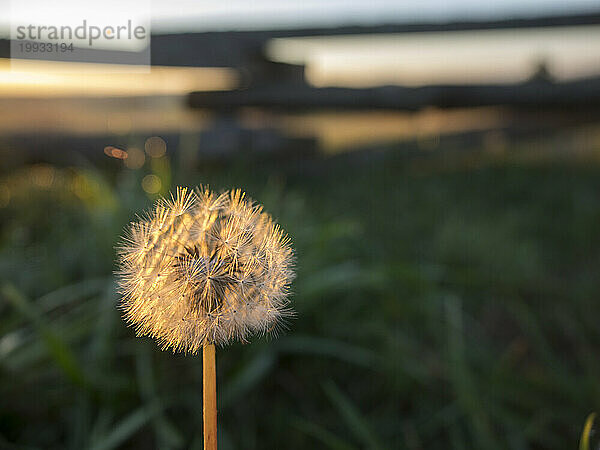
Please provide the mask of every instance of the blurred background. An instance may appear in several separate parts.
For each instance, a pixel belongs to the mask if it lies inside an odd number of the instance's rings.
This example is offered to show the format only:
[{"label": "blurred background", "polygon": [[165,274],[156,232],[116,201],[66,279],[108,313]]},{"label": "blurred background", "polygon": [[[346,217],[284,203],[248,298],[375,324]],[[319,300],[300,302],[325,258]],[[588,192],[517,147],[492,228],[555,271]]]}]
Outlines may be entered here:
[{"label": "blurred background", "polygon": [[[560,449],[577,447],[587,416],[600,406],[600,233],[600,7],[596,1],[413,1],[375,0],[182,2],[152,3],[151,70],[141,73],[113,66],[26,60],[11,70],[8,20],[0,21],[0,449],[182,449],[202,447],[201,358],[161,352],[149,338],[136,338],[119,316],[114,278],[115,246],[124,227],[159,197],[179,185],[209,184],[216,190],[240,187],[265,206],[291,236],[298,257],[293,302],[298,315],[279,339],[260,338],[218,350],[219,444],[222,449]],[[69,1],[55,8],[58,15],[67,13]],[[0,2],[1,16],[7,18],[8,2]]]}]

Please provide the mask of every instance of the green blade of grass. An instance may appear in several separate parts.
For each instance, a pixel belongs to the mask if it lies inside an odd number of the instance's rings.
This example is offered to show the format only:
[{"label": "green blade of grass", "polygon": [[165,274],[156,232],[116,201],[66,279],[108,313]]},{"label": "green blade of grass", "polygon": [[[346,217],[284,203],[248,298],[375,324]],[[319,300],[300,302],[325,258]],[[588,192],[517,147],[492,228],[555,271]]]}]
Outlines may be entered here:
[{"label": "green blade of grass", "polygon": [[[143,346],[136,358],[136,367],[138,383],[141,393],[142,398],[147,402],[159,402],[159,398],[154,377],[154,371],[149,347]],[[161,448],[181,448],[184,440],[182,435],[177,429],[166,417],[161,410],[152,420],[157,438],[157,442],[159,443]]]},{"label": "green blade of grass", "polygon": [[164,405],[154,403],[149,405],[145,405],[136,410],[122,420],[105,436],[91,445],[91,450],[110,450],[116,448],[132,436],[145,425],[163,409]]},{"label": "green blade of grass", "polygon": [[117,296],[115,290],[116,287],[112,279],[110,282],[105,284],[102,294],[97,301],[97,307],[93,337],[89,345],[89,352],[94,365],[99,368],[102,361],[107,362],[112,356],[112,347],[114,347],[113,334],[113,329],[117,321],[117,311],[115,307],[117,303]]},{"label": "green blade of grass", "polygon": [[468,417],[471,423],[473,433],[481,448],[493,449],[498,448],[492,432],[488,417],[481,404],[479,395],[466,360],[462,308],[459,300],[453,297],[446,299],[447,337],[451,381],[453,385],[459,406]]},{"label": "green blade of grass", "polygon": [[0,290],[1,295],[20,312],[25,317],[30,320],[41,337],[49,354],[57,365],[72,382],[80,387],[89,388],[91,385],[76,357],[67,344],[61,337],[52,331],[42,315],[40,315],[32,303],[11,284],[5,284]]},{"label": "green blade of grass", "polygon": [[113,280],[110,278],[96,278],[94,279],[87,279],[83,281],[66,286],[46,294],[37,299],[36,304],[42,312],[47,312],[75,301],[84,298],[89,297],[98,293],[105,289],[106,283]]},{"label": "green blade of grass", "polygon": [[222,392],[218,397],[218,403],[220,408],[225,408],[241,396],[259,383],[275,365],[276,357],[275,353],[270,350],[264,350],[257,355],[247,364],[230,380],[223,386]]},{"label": "green blade of grass", "polygon": [[322,385],[329,399],[343,419],[349,429],[359,441],[369,449],[383,449],[382,445],[379,443],[367,422],[359,410],[343,392],[330,380]]},{"label": "green blade of grass", "polygon": [[91,428],[87,437],[88,447],[94,446],[94,443],[99,442],[103,436],[107,435],[111,424],[114,418],[111,410],[110,410],[105,407],[99,409],[98,413],[97,413],[92,427]]},{"label": "green blade of grass", "polygon": [[355,448],[340,438],[323,427],[313,422],[298,418],[294,421],[293,425],[301,431],[318,441],[328,448],[335,450],[351,450]]},{"label": "green blade of grass", "polygon": [[594,422],[596,417],[596,412],[589,414],[587,418],[582,432],[580,441],[579,450],[590,450],[590,437],[592,433],[593,429]]},{"label": "green blade of grass", "polygon": [[331,357],[361,366],[372,368],[378,364],[379,360],[375,354],[368,350],[331,339],[321,338],[306,336],[295,336],[281,339],[276,345],[277,349],[284,353],[293,353],[310,354]]}]

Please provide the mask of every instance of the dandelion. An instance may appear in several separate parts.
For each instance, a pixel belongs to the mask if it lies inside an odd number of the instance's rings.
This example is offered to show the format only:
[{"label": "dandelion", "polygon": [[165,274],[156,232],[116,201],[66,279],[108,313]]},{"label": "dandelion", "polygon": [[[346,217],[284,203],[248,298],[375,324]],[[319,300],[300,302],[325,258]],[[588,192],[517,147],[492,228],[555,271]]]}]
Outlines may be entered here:
[{"label": "dandelion", "polygon": [[235,340],[246,341],[251,335],[277,331],[291,312],[288,299],[290,282],[293,278],[293,252],[288,237],[272,218],[240,190],[234,190],[218,195],[207,188],[188,189],[179,187],[172,198],[159,200],[149,213],[132,224],[118,249],[119,259],[118,283],[122,297],[120,306],[126,321],[134,326],[139,336],[146,335],[155,338],[163,349],[195,354],[202,348],[204,361],[205,435],[206,440],[207,401],[214,404],[214,429],[216,431],[216,398],[205,398],[214,388],[214,344],[223,345]]}]

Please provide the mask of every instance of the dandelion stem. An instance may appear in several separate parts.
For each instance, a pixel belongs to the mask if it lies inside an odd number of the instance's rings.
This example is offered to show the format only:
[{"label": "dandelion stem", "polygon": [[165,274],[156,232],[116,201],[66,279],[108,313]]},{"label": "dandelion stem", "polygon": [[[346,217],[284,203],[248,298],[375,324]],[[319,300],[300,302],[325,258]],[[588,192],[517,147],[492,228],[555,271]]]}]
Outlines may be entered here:
[{"label": "dandelion stem", "polygon": [[208,344],[203,347],[203,420],[204,450],[217,450],[217,416],[216,393],[216,376],[215,353],[215,348],[214,344]]}]

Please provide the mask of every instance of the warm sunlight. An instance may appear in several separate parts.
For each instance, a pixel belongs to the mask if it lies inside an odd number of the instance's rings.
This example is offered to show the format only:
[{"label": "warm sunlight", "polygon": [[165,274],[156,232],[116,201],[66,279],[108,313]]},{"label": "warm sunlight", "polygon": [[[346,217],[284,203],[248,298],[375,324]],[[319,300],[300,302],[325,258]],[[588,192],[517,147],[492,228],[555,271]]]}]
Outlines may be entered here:
[{"label": "warm sunlight", "polygon": [[600,72],[600,26],[592,26],[528,29],[482,30],[455,32],[422,32],[399,34],[356,36],[291,38],[274,39],[268,47],[268,54],[277,61],[306,64],[307,81],[316,86],[333,86],[363,87],[385,84],[418,85],[452,83],[475,83],[520,82],[531,76],[542,61],[547,64],[552,75],[558,79],[564,79],[588,76]]},{"label": "warm sunlight", "polygon": [[225,90],[235,88],[237,80],[234,70],[223,68],[153,67],[149,72],[147,67],[142,66],[136,71],[136,66],[127,66],[19,60],[17,68],[11,69],[9,59],[0,59],[0,94],[4,97],[65,97],[80,96],[85,97],[112,96],[116,97],[128,96],[182,95],[193,90]]}]

